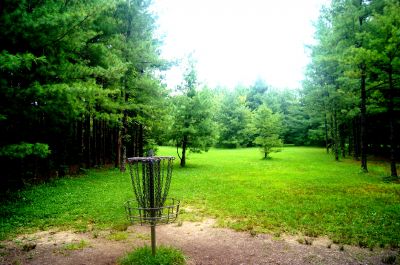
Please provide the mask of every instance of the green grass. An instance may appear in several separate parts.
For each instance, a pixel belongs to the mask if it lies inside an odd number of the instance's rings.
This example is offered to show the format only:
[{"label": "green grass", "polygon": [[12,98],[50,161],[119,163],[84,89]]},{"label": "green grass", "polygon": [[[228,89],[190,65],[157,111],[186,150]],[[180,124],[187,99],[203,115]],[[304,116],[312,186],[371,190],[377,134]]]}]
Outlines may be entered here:
[{"label": "green grass", "polygon": [[[275,233],[302,233],[308,236],[328,236],[335,242],[364,246],[382,245],[400,246],[400,186],[396,184],[384,183],[381,178],[387,175],[387,169],[381,165],[370,165],[370,174],[361,173],[359,163],[349,160],[342,162],[334,162],[332,157],[325,154],[323,149],[315,148],[308,148],[290,147],[279,153],[273,154],[273,159],[262,161],[261,154],[255,149],[227,150],[213,150],[206,154],[191,154],[187,169],[176,169],[171,195],[184,199],[185,203],[197,209],[204,214],[218,218],[221,225],[240,230]],[[172,154],[172,150],[162,149],[163,154]]]},{"label": "green grass", "polygon": [[152,257],[151,248],[147,246],[145,247],[139,248],[128,254],[126,256],[119,260],[118,264],[121,265],[185,265],[186,261],[184,256],[181,251],[173,248],[167,247],[162,246],[157,248],[155,256]]},{"label": "green grass", "polygon": [[[384,182],[383,177],[388,175],[388,167],[381,163],[369,164],[369,174],[362,173],[358,162],[347,160],[336,162],[320,148],[288,147],[281,152],[272,154],[272,159],[264,161],[258,149],[246,149],[228,150],[214,149],[202,154],[189,154],[186,168],[179,168],[176,162],[169,196],[181,199],[182,212],[181,217],[185,220],[197,220],[203,217],[216,218],[221,226],[258,233],[265,232],[277,235],[284,233],[297,234],[308,236],[327,236],[337,243],[359,245],[364,247],[381,246],[400,247],[400,185]],[[66,178],[18,192],[12,200],[0,206],[0,237],[5,238],[17,233],[33,231],[52,227],[71,228],[85,232],[89,227],[99,229],[127,226],[122,203],[133,197],[129,174],[113,170],[106,171],[90,171],[87,176]],[[176,155],[174,148],[161,147],[158,152],[163,155]]]},{"label": "green grass", "polygon": [[116,170],[98,170],[96,171],[90,171],[87,176],[80,176],[67,178],[63,178],[18,192],[8,202],[3,202],[0,206],[0,238],[17,233],[48,229],[53,227],[62,228],[72,228],[78,231],[86,231],[89,229],[114,229],[127,227],[127,221],[123,206],[123,202],[132,197],[132,190],[128,173],[123,174]]},{"label": "green grass", "polygon": [[108,240],[121,241],[127,240],[129,235],[128,232],[116,232],[112,233],[106,237]]},{"label": "green grass", "polygon": [[63,244],[63,249],[66,250],[80,250],[89,247],[90,245],[87,241],[83,240],[80,241],[76,243],[77,242],[74,242],[68,243],[64,245]]}]

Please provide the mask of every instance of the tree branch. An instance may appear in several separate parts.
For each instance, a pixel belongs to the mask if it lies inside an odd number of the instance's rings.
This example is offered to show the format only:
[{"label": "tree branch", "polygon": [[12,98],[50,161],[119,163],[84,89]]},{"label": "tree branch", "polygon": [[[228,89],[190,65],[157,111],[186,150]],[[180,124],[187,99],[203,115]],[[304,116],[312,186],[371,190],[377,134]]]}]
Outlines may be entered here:
[{"label": "tree branch", "polygon": [[89,14],[85,16],[84,19],[79,22],[75,25],[73,26],[69,29],[63,34],[53,41],[50,43],[54,44],[60,41],[65,37],[68,35],[74,30],[85,22],[88,18],[92,16],[92,14]]}]

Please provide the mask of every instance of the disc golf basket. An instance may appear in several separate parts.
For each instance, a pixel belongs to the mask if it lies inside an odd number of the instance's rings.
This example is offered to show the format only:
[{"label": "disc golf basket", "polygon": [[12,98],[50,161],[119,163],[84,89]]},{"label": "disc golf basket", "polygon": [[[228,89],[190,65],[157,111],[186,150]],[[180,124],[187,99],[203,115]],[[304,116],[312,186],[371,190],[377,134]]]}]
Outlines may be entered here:
[{"label": "disc golf basket", "polygon": [[155,226],[161,223],[165,224],[175,221],[178,216],[179,210],[179,205],[180,201],[172,198],[167,198],[168,193],[171,181],[174,157],[166,156],[150,156],[148,157],[134,157],[126,159],[128,162],[135,200],[130,200],[125,203],[125,208],[128,219],[131,223],[139,223],[142,225],[150,225],[151,229],[151,234],[152,254],[155,255],[156,249],[156,233]]}]

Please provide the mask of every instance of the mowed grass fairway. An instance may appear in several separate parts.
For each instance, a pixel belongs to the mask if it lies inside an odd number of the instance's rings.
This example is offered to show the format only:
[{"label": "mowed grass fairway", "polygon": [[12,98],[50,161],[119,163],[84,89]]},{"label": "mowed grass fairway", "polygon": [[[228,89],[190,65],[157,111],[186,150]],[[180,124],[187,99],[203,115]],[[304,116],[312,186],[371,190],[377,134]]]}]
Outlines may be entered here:
[{"label": "mowed grass fairway", "polygon": [[[382,246],[400,247],[400,184],[384,183],[383,177],[388,175],[388,168],[382,164],[369,164],[370,173],[365,174],[360,172],[359,162],[348,160],[337,162],[321,148],[285,147],[282,152],[272,154],[272,159],[264,160],[258,149],[213,149],[206,153],[198,154],[190,153],[186,168],[180,168],[178,158],[175,164],[170,192],[170,197],[181,198],[182,220],[196,220],[209,217],[217,219],[219,225],[239,230],[247,230],[253,233],[272,233],[276,236],[285,233],[309,236],[327,236],[336,243],[343,243],[367,247]],[[5,238],[17,233],[52,227],[71,228],[82,231],[116,228],[126,223],[123,203],[133,197],[129,173],[121,173],[117,170],[89,171],[88,175],[61,179],[20,192],[9,201],[1,205],[1,237]],[[160,147],[158,155],[176,155],[175,148]]]}]

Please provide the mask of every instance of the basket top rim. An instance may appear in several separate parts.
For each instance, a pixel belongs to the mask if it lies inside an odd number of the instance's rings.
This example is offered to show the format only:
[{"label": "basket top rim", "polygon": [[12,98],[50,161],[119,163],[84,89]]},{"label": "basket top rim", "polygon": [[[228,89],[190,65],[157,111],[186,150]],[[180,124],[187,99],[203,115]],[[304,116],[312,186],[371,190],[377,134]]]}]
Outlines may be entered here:
[{"label": "basket top rim", "polygon": [[173,156],[152,156],[150,157],[133,157],[127,158],[127,161],[130,162],[148,162],[152,161],[167,160],[173,160],[176,158]]}]

